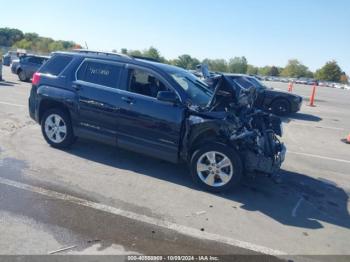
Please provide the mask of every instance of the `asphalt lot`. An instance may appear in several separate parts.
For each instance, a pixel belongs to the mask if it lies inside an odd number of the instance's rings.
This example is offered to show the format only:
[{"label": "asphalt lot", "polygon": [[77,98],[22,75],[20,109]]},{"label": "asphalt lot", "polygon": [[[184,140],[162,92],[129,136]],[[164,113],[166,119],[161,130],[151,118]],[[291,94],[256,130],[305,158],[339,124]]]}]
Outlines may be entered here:
[{"label": "asphalt lot", "polygon": [[[311,86],[295,85],[292,91],[305,97],[301,112],[284,119],[285,133],[283,139],[289,151],[281,173],[282,183],[276,184],[266,177],[245,180],[243,186],[229,194],[210,194],[199,190],[193,183],[185,167],[175,165],[112,147],[80,139],[71,149],[63,151],[48,147],[41,134],[40,129],[28,116],[27,101],[31,83],[22,83],[4,66],[3,78],[7,81],[0,83],[0,254],[43,254],[68,246],[77,246],[61,253],[68,254],[135,254],[170,254],[208,253],[223,254],[250,254],[255,251],[272,254],[311,255],[350,255],[350,221],[349,210],[350,180],[350,146],[341,141],[350,133],[350,91],[321,87],[317,89],[315,107],[307,107]],[[267,82],[269,86],[287,90],[287,84]]]}]

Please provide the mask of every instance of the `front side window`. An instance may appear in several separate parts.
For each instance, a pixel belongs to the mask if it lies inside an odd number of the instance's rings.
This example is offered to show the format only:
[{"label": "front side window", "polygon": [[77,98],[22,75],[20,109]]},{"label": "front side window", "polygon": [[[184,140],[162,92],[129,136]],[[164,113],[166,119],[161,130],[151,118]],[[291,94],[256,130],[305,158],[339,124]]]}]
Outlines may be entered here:
[{"label": "front side window", "polygon": [[250,81],[243,77],[234,77],[233,80],[235,82],[240,86],[246,89],[250,88],[250,87],[254,86],[253,83],[250,82]]},{"label": "front side window", "polygon": [[100,62],[90,61],[85,61],[79,69],[77,73],[77,80],[79,80],[108,87],[117,88],[118,80],[119,80],[122,69],[120,66],[112,64]]},{"label": "front side window", "polygon": [[253,85],[257,88],[265,89],[266,88],[260,81],[253,77],[250,77],[249,80]]},{"label": "front side window", "polygon": [[163,82],[158,79],[155,75],[144,70],[138,69],[132,69],[130,70],[129,71],[129,80],[128,91],[156,98],[159,91],[171,91],[165,86]]},{"label": "front side window", "polygon": [[201,106],[206,106],[208,103],[212,95],[212,93],[210,90],[208,85],[201,81],[196,77],[192,74],[184,70],[175,70],[173,71],[168,71],[169,75],[177,82],[182,89],[186,92],[190,99],[193,104]]}]

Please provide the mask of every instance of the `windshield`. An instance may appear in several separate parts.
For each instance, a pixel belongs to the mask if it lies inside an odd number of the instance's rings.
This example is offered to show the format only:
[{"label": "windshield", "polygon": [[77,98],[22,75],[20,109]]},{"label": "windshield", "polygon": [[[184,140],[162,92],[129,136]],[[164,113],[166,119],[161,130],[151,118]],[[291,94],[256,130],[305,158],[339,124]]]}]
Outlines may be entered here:
[{"label": "windshield", "polygon": [[263,85],[260,81],[253,77],[250,77],[249,80],[256,88],[261,88],[265,89],[267,87]]},{"label": "windshield", "polygon": [[212,91],[210,91],[209,86],[200,80],[192,74],[191,73],[184,70],[176,70],[178,71],[174,71],[168,72],[170,75],[188,95],[193,105],[206,106],[208,103],[212,95]]}]

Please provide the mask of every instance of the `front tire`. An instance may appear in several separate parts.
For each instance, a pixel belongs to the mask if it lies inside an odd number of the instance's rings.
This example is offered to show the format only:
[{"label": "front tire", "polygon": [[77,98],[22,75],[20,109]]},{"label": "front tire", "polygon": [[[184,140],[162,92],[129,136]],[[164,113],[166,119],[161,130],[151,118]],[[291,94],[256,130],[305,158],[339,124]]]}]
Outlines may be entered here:
[{"label": "front tire", "polygon": [[42,133],[47,143],[56,148],[67,148],[75,142],[75,139],[70,119],[69,115],[64,111],[55,107],[54,109],[51,109],[44,113],[41,123],[41,127]]},{"label": "front tire", "polygon": [[242,162],[240,157],[235,150],[219,143],[211,143],[202,146],[193,153],[190,163],[191,173],[193,180],[202,188],[207,191],[214,192],[222,192],[231,190],[239,185],[243,177],[242,166]]},{"label": "front tire", "polygon": [[280,116],[284,116],[291,113],[291,108],[290,104],[287,100],[283,99],[278,99],[274,101],[271,106],[271,109],[274,114]]}]

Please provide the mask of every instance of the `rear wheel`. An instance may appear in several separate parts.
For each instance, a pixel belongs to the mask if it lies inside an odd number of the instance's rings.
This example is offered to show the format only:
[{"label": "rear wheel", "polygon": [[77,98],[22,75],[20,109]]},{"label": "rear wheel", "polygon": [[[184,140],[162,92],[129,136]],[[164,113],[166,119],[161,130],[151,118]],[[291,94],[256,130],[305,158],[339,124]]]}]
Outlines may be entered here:
[{"label": "rear wheel", "polygon": [[41,125],[42,132],[45,139],[51,146],[58,148],[66,148],[75,142],[75,139],[69,115],[64,111],[60,109],[51,109],[46,112],[42,118]]},{"label": "rear wheel", "polygon": [[28,80],[24,71],[22,70],[21,69],[18,73],[19,80],[24,82],[27,81],[28,81]]},{"label": "rear wheel", "polygon": [[290,105],[288,101],[284,99],[277,99],[272,103],[271,108],[272,112],[277,115],[282,116],[289,114],[291,111]]},{"label": "rear wheel", "polygon": [[232,189],[240,184],[243,175],[242,172],[242,163],[240,158],[236,151],[224,145],[216,143],[211,143],[201,147],[193,153],[191,160],[191,173],[194,180],[197,184],[205,190],[213,192],[220,192]]}]

